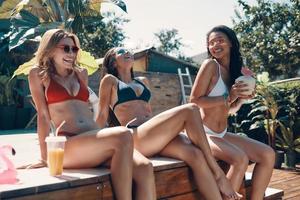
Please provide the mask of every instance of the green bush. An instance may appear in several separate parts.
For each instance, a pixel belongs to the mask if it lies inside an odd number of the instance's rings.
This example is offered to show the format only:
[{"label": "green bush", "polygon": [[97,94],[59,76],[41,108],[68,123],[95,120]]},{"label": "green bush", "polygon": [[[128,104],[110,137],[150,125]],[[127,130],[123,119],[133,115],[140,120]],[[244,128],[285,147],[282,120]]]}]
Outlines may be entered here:
[{"label": "green bush", "polygon": [[300,137],[300,94],[299,90],[300,86],[300,81],[294,81],[277,84],[275,83],[270,83],[266,81],[258,81],[255,98],[245,103],[235,116],[231,116],[229,122],[229,126],[232,131],[239,132],[243,132],[250,137],[268,144],[275,149],[275,146],[277,135],[282,137],[282,128],[280,128],[279,124],[291,124],[287,122],[293,122],[291,128],[295,138]]}]

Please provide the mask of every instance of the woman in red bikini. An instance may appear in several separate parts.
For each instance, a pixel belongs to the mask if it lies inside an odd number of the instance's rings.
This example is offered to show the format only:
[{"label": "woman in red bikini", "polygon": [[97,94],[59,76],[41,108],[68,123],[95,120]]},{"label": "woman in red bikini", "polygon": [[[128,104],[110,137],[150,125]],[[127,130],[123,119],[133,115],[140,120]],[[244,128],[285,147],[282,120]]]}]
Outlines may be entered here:
[{"label": "woman in red bikini", "polygon": [[[127,50],[123,48],[112,48],[106,53],[103,63],[104,77],[101,79],[99,91],[99,113],[97,121],[100,126],[105,128],[111,106],[121,125],[133,128],[134,147],[135,147],[133,158],[134,162],[134,167],[138,162],[150,163],[146,157],[149,157],[157,154],[182,160],[190,166],[193,171],[198,190],[205,198],[213,200],[222,199],[222,195],[228,199],[238,199],[239,197],[233,190],[223,171],[221,170],[212,156],[201,122],[199,123],[200,114],[196,105],[192,104],[182,105],[164,112],[153,117],[149,101],[151,94],[148,81],[145,77],[140,77],[134,78],[132,69],[133,65],[133,55]],[[188,137],[179,133],[185,129]],[[148,191],[149,196],[151,196],[150,192],[154,192],[155,196],[155,191]],[[156,198],[146,198],[150,200]]]},{"label": "woman in red bikini", "polygon": [[228,114],[236,112],[242,105],[244,99],[252,98],[254,94],[247,96],[242,93],[247,92],[247,84],[240,82],[235,83],[235,79],[241,75],[242,61],[239,42],[234,31],[225,26],[215,26],[207,35],[207,49],[210,58],[204,61],[198,73],[190,95],[191,101],[199,106],[202,119],[204,128],[213,153],[216,158],[223,160],[231,165],[227,175],[235,189],[239,189],[250,160],[256,163],[252,178],[252,183],[251,200],[259,200],[263,199],[265,189],[266,189],[271,177],[275,159],[274,152],[269,146],[254,140],[231,133],[227,132],[227,122]]},{"label": "woman in red bikini", "polygon": [[36,54],[37,62],[36,66],[32,68],[29,74],[29,81],[30,89],[38,114],[37,125],[41,154],[41,158],[43,162],[30,167],[39,167],[46,164],[47,156],[47,152],[45,138],[49,135],[51,119],[57,128],[64,120],[65,122],[57,134],[67,136],[67,141],[65,147],[64,168],[86,168],[95,167],[110,160],[111,177],[116,199],[128,200],[132,199],[131,191],[132,189],[132,163],[133,145],[130,130],[124,127],[108,128],[101,129],[93,119],[93,115],[88,104],[89,93],[87,88],[88,84],[88,77],[87,70],[76,65],[77,61],[77,54],[80,48],[78,39],[75,35],[59,29],[54,29],[46,32],[43,36]]}]

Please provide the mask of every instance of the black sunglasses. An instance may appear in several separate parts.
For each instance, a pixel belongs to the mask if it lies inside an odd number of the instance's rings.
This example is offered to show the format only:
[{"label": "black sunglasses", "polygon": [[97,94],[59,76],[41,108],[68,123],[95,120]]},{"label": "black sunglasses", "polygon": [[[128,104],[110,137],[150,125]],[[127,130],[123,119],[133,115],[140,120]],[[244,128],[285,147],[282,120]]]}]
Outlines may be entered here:
[{"label": "black sunglasses", "polygon": [[62,45],[58,45],[57,48],[63,49],[65,53],[70,53],[72,50],[73,53],[77,53],[79,50],[80,49],[76,46]]}]

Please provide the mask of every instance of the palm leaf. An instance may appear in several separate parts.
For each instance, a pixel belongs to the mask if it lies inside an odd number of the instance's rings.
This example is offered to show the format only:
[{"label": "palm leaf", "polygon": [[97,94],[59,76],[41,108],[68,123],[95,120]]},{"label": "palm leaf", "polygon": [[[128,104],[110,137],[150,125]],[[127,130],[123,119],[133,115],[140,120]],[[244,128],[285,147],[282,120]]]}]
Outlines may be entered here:
[{"label": "palm leaf", "polygon": [[254,108],[249,112],[248,116],[250,116],[255,113],[258,112],[263,112],[269,109],[268,108],[267,106],[260,106],[255,108]]},{"label": "palm leaf", "polygon": [[89,75],[92,74],[99,69],[99,67],[97,63],[95,58],[88,52],[81,50],[79,53],[79,65],[87,69]]},{"label": "palm leaf", "polygon": [[101,7],[101,3],[112,3],[119,7],[120,8],[125,12],[127,13],[126,3],[125,5],[124,1],[120,0],[89,0],[90,5],[91,4],[90,8],[95,10],[99,12],[100,12]]},{"label": "palm leaf", "polygon": [[12,13],[13,10],[20,1],[21,0],[6,0],[4,1],[3,1],[0,7],[0,18],[3,19],[9,19],[11,17]]},{"label": "palm leaf", "polygon": [[294,145],[296,146],[300,145],[300,137],[294,140]]},{"label": "palm leaf", "polygon": [[48,11],[51,15],[52,17],[51,21],[60,21],[60,22],[65,20],[64,10],[63,9],[58,1],[49,0],[45,0],[45,2],[48,6]]}]

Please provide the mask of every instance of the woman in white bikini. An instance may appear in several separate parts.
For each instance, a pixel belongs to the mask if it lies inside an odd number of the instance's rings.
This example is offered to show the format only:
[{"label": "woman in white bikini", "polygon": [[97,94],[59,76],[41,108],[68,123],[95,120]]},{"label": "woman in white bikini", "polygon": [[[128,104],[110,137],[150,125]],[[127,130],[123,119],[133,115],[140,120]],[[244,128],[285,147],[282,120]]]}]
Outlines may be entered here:
[{"label": "woman in white bikini", "polygon": [[[101,79],[99,91],[100,100],[99,107],[100,112],[97,121],[100,127],[104,127],[107,121],[109,112],[109,107],[112,107],[121,125],[133,127],[133,134],[135,151],[133,157],[134,161],[133,174],[133,178],[138,177],[135,172],[135,166],[139,163],[151,164],[147,158],[157,154],[182,160],[186,162],[192,169],[197,187],[200,193],[207,199],[222,199],[220,192],[228,199],[238,199],[238,195],[233,190],[224,173],[217,164],[211,153],[201,121],[199,123],[200,115],[197,105],[193,104],[182,105],[164,112],[153,117],[149,101],[151,94],[148,80],[144,77],[140,77],[134,78],[132,69],[133,65],[133,55],[127,50],[123,48],[113,48],[106,53],[103,63],[104,77]],[[150,172],[148,173],[147,182],[144,178],[144,190],[136,195],[142,199],[155,199],[155,191],[153,169],[149,168]],[[185,136],[179,133],[185,129],[190,140]],[[138,184],[140,188],[143,184]]]},{"label": "woman in white bikini", "polygon": [[273,149],[266,145],[257,141],[231,133],[227,132],[227,119],[229,113],[235,113],[241,106],[244,99],[252,98],[254,94],[247,96],[241,94],[247,91],[245,83],[241,82],[235,83],[235,79],[241,75],[242,59],[239,51],[240,47],[239,42],[233,30],[225,26],[216,26],[207,35],[207,48],[210,58],[204,61],[198,73],[190,95],[190,101],[198,105],[201,113],[204,129],[207,134],[210,146],[215,157],[230,164],[230,168],[227,174],[235,190],[239,189],[250,160],[256,163],[253,173],[252,180],[251,200],[258,200],[263,199],[265,189],[266,189],[271,177],[274,164],[274,153]]}]

